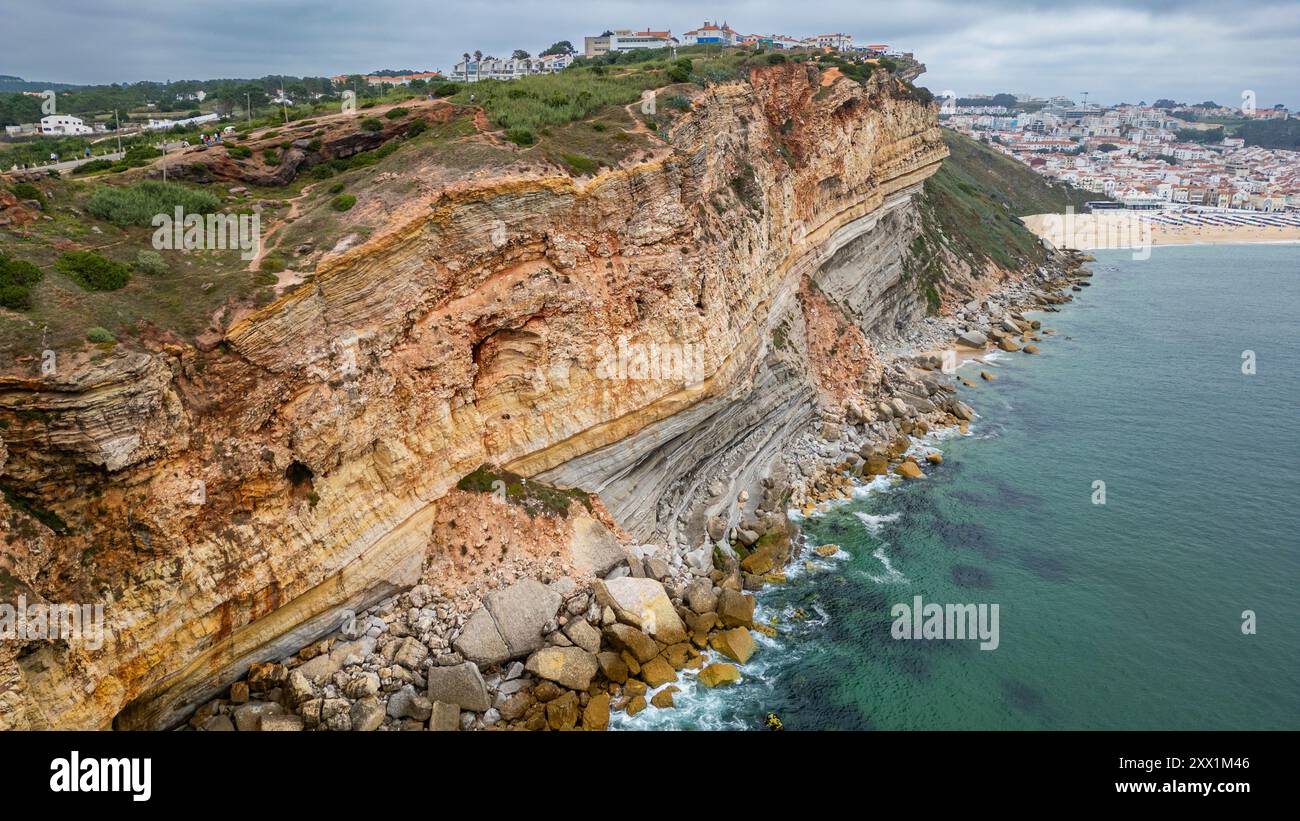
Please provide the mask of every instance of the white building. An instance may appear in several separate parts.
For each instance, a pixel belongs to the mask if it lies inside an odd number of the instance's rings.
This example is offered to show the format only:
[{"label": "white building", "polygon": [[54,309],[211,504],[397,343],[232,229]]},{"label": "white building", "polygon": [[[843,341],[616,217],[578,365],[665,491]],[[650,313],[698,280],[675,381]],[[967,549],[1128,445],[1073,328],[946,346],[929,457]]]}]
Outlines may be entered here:
[{"label": "white building", "polygon": [[462,61],[456,64],[451,75],[451,79],[462,82],[476,82],[480,80],[513,80],[522,77],[557,73],[572,65],[573,56],[565,54],[534,58],[489,59]]},{"label": "white building", "polygon": [[40,132],[44,135],[56,135],[65,136],[91,134],[93,129],[86,126],[80,118],[64,115],[49,115],[40,120]]},{"label": "white building", "polygon": [[825,34],[816,36],[816,43],[818,47],[829,48],[839,51],[849,51],[853,49],[853,36],[841,33]]},{"label": "white building", "polygon": [[740,35],[725,22],[719,25],[707,21],[698,29],[686,32],[682,36],[681,41],[682,45],[711,45],[734,46],[741,39]]},{"label": "white building", "polygon": [[220,119],[219,115],[215,113],[211,113],[194,117],[174,120],[166,119],[150,119],[147,124],[143,127],[146,130],[166,130],[178,125],[183,127],[193,125],[197,125],[210,122],[214,122]]}]

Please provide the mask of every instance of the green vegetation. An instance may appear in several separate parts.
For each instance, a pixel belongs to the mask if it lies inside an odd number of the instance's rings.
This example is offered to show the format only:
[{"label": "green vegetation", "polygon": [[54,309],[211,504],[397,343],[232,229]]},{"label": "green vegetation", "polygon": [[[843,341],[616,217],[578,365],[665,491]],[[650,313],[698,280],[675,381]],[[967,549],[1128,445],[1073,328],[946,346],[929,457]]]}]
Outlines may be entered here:
[{"label": "green vegetation", "polygon": [[368,117],[361,120],[359,124],[361,130],[369,132],[377,132],[382,130],[384,124],[379,119],[372,117]]},{"label": "green vegetation", "polygon": [[332,210],[339,212],[345,212],[351,209],[356,204],[356,196],[349,194],[343,194],[334,198],[331,203]]},{"label": "green vegetation", "polygon": [[99,344],[110,343],[115,343],[116,339],[112,333],[101,327],[93,327],[88,330],[86,334],[86,339],[91,342]]},{"label": "green vegetation", "polygon": [[522,507],[531,515],[566,516],[573,501],[581,502],[589,513],[594,511],[590,494],[578,488],[562,489],[534,480],[530,480],[514,473],[485,464],[458,481],[457,487],[460,491],[497,494],[504,502]]},{"label": "green vegetation", "polygon": [[579,155],[564,153],[562,157],[564,161],[574,173],[581,174],[595,174],[600,165],[593,159]]},{"label": "green vegetation", "polygon": [[1176,131],[1176,140],[1180,142],[1193,142],[1205,144],[1222,142],[1225,132],[1223,127],[1209,129],[1181,128]]},{"label": "green vegetation", "polygon": [[38,187],[31,183],[25,182],[19,182],[10,186],[10,190],[19,200],[35,200],[41,205],[44,210],[48,205],[45,195]]},{"label": "green vegetation", "polygon": [[166,263],[158,252],[153,250],[142,249],[137,253],[134,265],[136,269],[147,274],[158,276],[166,274],[169,270]]},{"label": "green vegetation", "polygon": [[1243,124],[1237,129],[1236,136],[1242,137],[1248,146],[1257,146],[1275,149],[1300,150],[1300,119],[1281,119],[1255,120]]},{"label": "green vegetation", "polygon": [[13,259],[0,253],[0,306],[15,310],[24,310],[31,307],[30,288],[43,278],[43,274],[38,267],[24,260]]},{"label": "green vegetation", "polygon": [[522,147],[527,147],[536,144],[536,137],[530,129],[519,127],[515,127],[506,129],[505,135],[506,139],[511,142]]},{"label": "green vegetation", "polygon": [[587,119],[601,108],[613,105],[627,105],[639,99],[642,90],[666,85],[666,71],[645,68],[601,75],[591,69],[571,68],[558,74],[547,76],[526,77],[510,81],[485,80],[463,89],[453,98],[456,102],[470,104],[470,96],[475,96],[475,103],[482,106],[493,124],[504,129],[524,129],[535,133],[543,128]]},{"label": "green vegetation", "polygon": [[1016,216],[1043,213],[1062,213],[1068,205],[1082,212],[1087,201],[1103,199],[1102,195],[1050,181],[1026,166],[976,141],[945,128],[942,133],[951,155],[943,167],[961,175],[962,181],[978,189]]},{"label": "green vegetation", "polygon": [[240,145],[227,145],[227,151],[228,155],[235,159],[246,159],[252,156],[252,151],[248,146]]},{"label": "green vegetation", "polygon": [[65,274],[86,290],[101,291],[110,291],[122,288],[130,281],[130,269],[124,265],[89,251],[71,251],[62,255],[55,264],[56,269]]},{"label": "green vegetation", "polygon": [[1025,166],[947,128],[943,134],[951,154],[936,174],[926,180],[919,204],[923,219],[921,232],[912,241],[904,260],[904,271],[924,298],[931,314],[939,310],[944,277],[943,260],[946,254],[965,262],[978,277],[991,263],[1004,270],[1019,270],[1027,265],[1041,263],[1046,257],[1040,241],[1018,220],[1020,215],[1065,211],[1066,206],[1082,210],[1085,202],[1100,196],[1048,181]]},{"label": "green vegetation", "polygon": [[388,119],[393,120],[399,119],[409,113],[410,109],[400,106],[389,110],[384,116]]},{"label": "green vegetation", "polygon": [[218,210],[221,201],[215,194],[174,183],[164,183],[160,181],[148,180],[124,187],[106,186],[96,189],[85,205],[91,214],[119,226],[134,225],[150,225],[156,214],[172,214],[178,205],[187,213],[211,213]]}]

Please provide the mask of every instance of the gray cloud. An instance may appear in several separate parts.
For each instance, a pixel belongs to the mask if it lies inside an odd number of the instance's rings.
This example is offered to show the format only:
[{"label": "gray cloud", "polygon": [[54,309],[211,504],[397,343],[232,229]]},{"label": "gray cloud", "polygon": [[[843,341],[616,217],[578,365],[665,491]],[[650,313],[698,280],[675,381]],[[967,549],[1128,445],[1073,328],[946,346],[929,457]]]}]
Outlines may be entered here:
[{"label": "gray cloud", "polygon": [[382,68],[448,69],[465,50],[504,55],[519,47],[535,53],[560,38],[581,45],[581,37],[613,27],[691,29],[706,17],[724,19],[743,32],[776,32],[802,35],[844,30],[864,42],[884,42],[915,53],[930,69],[922,82],[936,91],[950,89],[961,94],[1004,91],[1075,95],[1087,89],[1095,99],[1111,102],[1170,97],[1191,102],[1209,99],[1235,104],[1244,89],[1254,90],[1261,105],[1300,104],[1300,4],[1293,2],[1235,3],[1222,0],[1154,0],[1150,2],[1034,2],[935,0],[884,3],[838,0],[801,4],[771,0],[725,0],[703,4],[687,0],[576,2],[521,0],[438,4],[408,0],[337,3],[296,0],[50,0],[7,8],[0,72],[40,80],[87,83],[366,72]]}]

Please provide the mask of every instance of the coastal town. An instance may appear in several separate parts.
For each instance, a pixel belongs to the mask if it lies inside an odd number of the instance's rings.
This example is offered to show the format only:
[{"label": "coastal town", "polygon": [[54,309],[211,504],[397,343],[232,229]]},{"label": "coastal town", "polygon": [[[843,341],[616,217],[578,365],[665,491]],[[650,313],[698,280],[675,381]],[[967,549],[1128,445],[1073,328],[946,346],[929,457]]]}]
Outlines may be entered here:
[{"label": "coastal town", "polygon": [[1001,94],[942,100],[940,122],[1022,162],[1043,176],[1098,194],[1091,210],[1120,209],[1161,212],[1150,219],[1171,224],[1230,224],[1244,220],[1257,224],[1300,225],[1300,151],[1249,145],[1243,136],[1226,134],[1225,124],[1260,124],[1295,119],[1285,107],[1255,108],[1250,98],[1239,107],[1220,106],[1211,102],[1185,106],[1165,99],[1152,104],[1105,105],[1078,103],[1068,97],[1037,98],[1026,95]]}]

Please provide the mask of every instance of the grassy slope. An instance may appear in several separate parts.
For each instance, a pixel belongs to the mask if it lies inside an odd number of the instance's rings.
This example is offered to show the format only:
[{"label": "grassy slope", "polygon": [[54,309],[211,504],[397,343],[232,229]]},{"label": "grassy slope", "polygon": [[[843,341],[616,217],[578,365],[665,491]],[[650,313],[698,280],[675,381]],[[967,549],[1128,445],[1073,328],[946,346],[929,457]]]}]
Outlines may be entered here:
[{"label": "grassy slope", "polygon": [[1051,182],[1024,165],[958,133],[944,129],[944,137],[951,154],[936,174],[927,180],[919,204],[923,219],[922,230],[910,247],[904,266],[926,297],[932,313],[938,310],[944,275],[939,249],[943,248],[969,265],[978,276],[991,263],[1004,270],[1017,270],[1042,263],[1046,255],[1038,239],[1019,223],[1019,215],[1063,211],[1068,205],[1082,211],[1084,202],[1099,195]]}]

